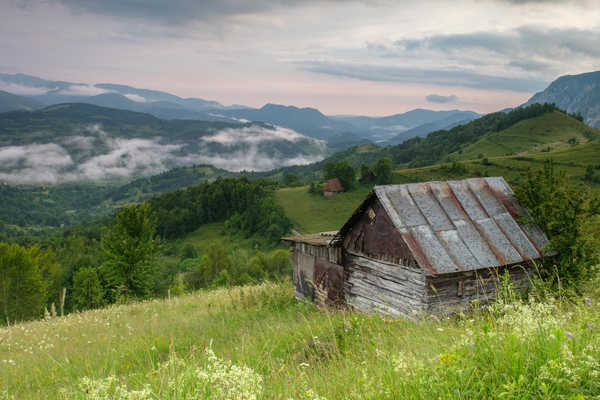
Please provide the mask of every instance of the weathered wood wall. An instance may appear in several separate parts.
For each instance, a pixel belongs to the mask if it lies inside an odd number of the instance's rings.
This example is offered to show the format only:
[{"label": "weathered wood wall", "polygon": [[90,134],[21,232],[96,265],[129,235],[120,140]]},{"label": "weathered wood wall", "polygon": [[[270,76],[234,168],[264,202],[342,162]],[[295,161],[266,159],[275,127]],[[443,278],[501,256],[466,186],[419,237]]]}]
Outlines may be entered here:
[{"label": "weathered wood wall", "polygon": [[401,265],[413,266],[417,265],[408,247],[399,234],[383,207],[375,197],[371,204],[367,207],[362,215],[357,218],[349,232],[345,235],[343,244],[345,249],[355,253],[364,255],[370,258],[384,261]]},{"label": "weathered wood wall", "polygon": [[349,252],[345,252],[344,259],[345,280],[344,284],[345,300],[348,305],[358,310],[376,312],[392,316],[410,316],[414,311],[421,312],[425,310],[427,306],[426,292],[425,288],[426,278],[423,270],[417,267],[410,267],[370,258],[360,254]]},{"label": "weathered wood wall", "polygon": [[294,252],[305,254],[324,259],[332,263],[341,264],[341,248],[322,246],[312,245],[305,243],[300,242],[296,242],[294,245]]},{"label": "weathered wood wall", "polygon": [[[339,303],[343,298],[343,274],[341,265],[341,248],[336,248],[325,246],[310,245],[306,243],[294,242],[293,261],[293,277],[296,298],[310,300],[314,300],[314,284],[320,284],[328,294],[328,301],[335,303]],[[334,268],[337,264],[338,268]]]},{"label": "weathered wood wall", "polygon": [[321,258],[315,258],[315,284],[318,290],[324,293],[325,297],[319,299],[320,305],[338,307],[344,305],[344,270],[342,266],[328,261]]},{"label": "weathered wood wall", "polygon": [[448,274],[427,277],[427,312],[434,314],[443,314],[456,312],[462,309],[468,309],[473,301],[485,304],[496,297],[503,274],[507,269],[510,275],[510,281],[516,289],[524,289],[528,287],[532,269],[527,263],[523,265],[517,265]]},{"label": "weathered wood wall", "polygon": [[312,300],[314,295],[314,289],[312,285],[315,278],[315,270],[314,266],[315,262],[315,257],[295,250],[293,260],[293,278],[295,290],[295,297],[301,299]]}]

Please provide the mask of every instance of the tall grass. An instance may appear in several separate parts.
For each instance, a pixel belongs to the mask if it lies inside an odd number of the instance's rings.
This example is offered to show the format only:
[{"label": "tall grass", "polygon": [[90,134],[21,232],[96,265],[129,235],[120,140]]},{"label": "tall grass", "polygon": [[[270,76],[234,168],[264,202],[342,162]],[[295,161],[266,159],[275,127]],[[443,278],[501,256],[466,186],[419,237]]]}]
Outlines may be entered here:
[{"label": "tall grass", "polygon": [[0,330],[0,399],[203,399],[207,398],[256,399],[417,399],[546,398],[583,399],[600,398],[600,322],[598,297],[595,293],[587,298],[501,301],[486,309],[444,318],[423,316],[415,321],[341,311],[324,311],[294,299],[291,284],[283,283],[204,291],[167,300],[157,300],[118,306],[13,326]]}]

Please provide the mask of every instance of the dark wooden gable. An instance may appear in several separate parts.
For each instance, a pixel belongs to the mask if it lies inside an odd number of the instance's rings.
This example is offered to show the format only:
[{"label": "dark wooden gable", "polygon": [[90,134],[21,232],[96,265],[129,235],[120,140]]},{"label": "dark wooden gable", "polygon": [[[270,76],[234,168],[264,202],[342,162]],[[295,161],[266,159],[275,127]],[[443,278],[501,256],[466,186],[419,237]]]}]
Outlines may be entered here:
[{"label": "dark wooden gable", "polygon": [[353,219],[344,236],[343,243],[345,249],[352,252],[365,255],[371,258],[378,259],[404,265],[410,265],[414,264],[413,258],[408,247],[393,224],[380,202],[375,196],[372,196],[361,206],[359,214],[354,215]]}]

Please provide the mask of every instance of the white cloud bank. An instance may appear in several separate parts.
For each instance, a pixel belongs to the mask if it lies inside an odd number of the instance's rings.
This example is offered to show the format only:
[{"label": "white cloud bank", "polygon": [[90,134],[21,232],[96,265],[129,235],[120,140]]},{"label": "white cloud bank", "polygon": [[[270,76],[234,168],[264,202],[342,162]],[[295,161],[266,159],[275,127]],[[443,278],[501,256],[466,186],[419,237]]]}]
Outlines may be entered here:
[{"label": "white cloud bank", "polygon": [[28,86],[12,83],[7,82],[0,80],[0,90],[8,92],[14,94],[28,96],[32,96],[45,94],[48,92],[48,88],[36,87]]},{"label": "white cloud bank", "polygon": [[230,128],[222,130],[212,136],[202,138],[206,142],[211,142],[226,145],[230,145],[242,143],[254,144],[266,141],[282,141],[297,142],[301,140],[307,140],[307,137],[290,129],[279,127],[273,127],[273,129],[266,128],[258,125],[252,125],[252,126],[240,128]]},{"label": "white cloud bank", "polygon": [[[197,164],[208,164],[231,171],[263,171],[285,166],[306,164],[322,160],[325,154],[326,146],[325,142],[303,136],[294,131],[279,127],[269,128],[256,125],[235,129],[231,128],[219,131],[213,135],[201,137],[194,150],[190,151],[190,143],[165,143],[162,137],[129,139],[112,137],[98,125],[91,125],[79,134],[62,138],[59,143],[31,144],[19,146],[0,147],[0,181],[18,184],[62,183],[67,181],[90,180],[129,179],[140,176],[150,176],[172,168]],[[269,147],[269,151],[262,148],[268,142],[279,142],[298,143],[302,141],[313,150],[307,154],[299,149],[289,157]],[[210,144],[218,146],[220,150],[209,149]],[[97,150],[102,149],[101,155]]]},{"label": "white cloud bank", "polygon": [[142,96],[135,94],[124,94],[124,97],[128,98],[128,99],[136,102],[140,102],[144,103],[147,102],[147,99]]}]

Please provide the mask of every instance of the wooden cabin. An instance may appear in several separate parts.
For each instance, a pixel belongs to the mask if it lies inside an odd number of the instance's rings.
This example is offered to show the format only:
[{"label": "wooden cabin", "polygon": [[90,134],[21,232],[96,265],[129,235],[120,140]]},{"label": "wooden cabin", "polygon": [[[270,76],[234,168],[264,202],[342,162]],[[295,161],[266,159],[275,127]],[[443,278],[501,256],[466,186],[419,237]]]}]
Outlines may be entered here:
[{"label": "wooden cabin", "polygon": [[543,257],[543,248],[549,242],[538,226],[519,224],[519,217],[528,215],[527,210],[518,203],[511,189],[501,176],[442,182],[438,181],[401,185],[376,186],[338,232],[299,236],[283,239],[294,243],[293,267],[297,298],[315,299],[315,293],[362,311],[373,311],[395,316],[426,312],[436,314],[451,312],[468,307],[473,301],[486,302],[496,296],[499,279],[508,270],[513,286],[523,288],[527,287],[532,270],[531,261]]},{"label": "wooden cabin", "polygon": [[323,188],[323,195],[326,197],[330,197],[338,193],[341,193],[345,191],[345,190],[340,181],[338,178],[334,178],[325,182]]},{"label": "wooden cabin", "polygon": [[329,244],[338,232],[337,231],[289,237],[281,239],[293,244],[293,278],[296,298],[315,301],[324,305],[331,305],[343,303],[343,292],[344,272],[342,266],[342,248],[334,247]]}]

